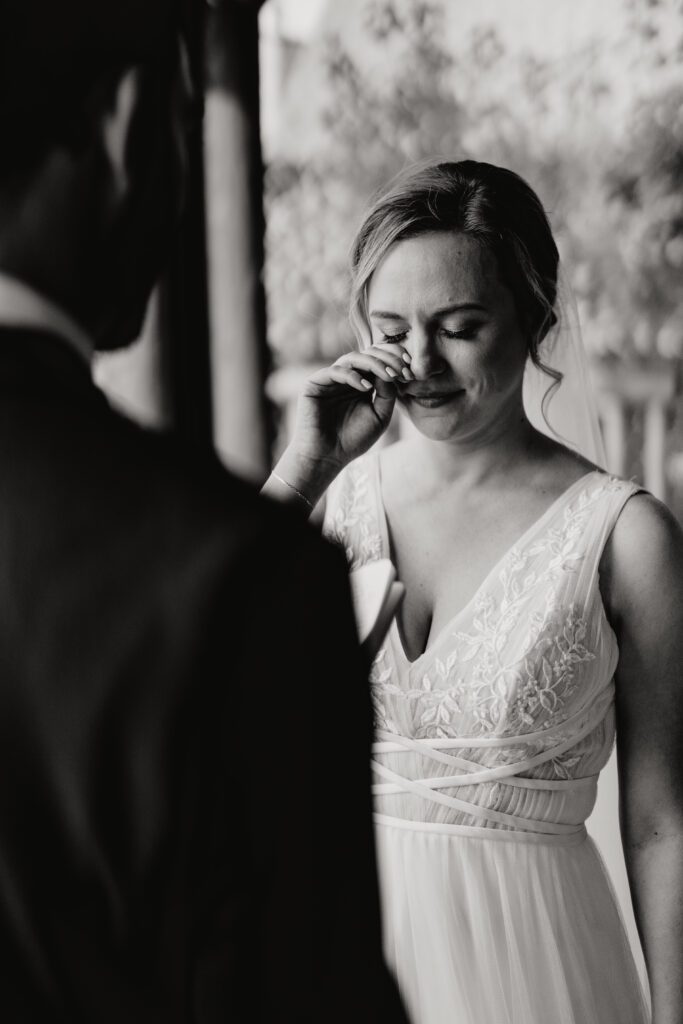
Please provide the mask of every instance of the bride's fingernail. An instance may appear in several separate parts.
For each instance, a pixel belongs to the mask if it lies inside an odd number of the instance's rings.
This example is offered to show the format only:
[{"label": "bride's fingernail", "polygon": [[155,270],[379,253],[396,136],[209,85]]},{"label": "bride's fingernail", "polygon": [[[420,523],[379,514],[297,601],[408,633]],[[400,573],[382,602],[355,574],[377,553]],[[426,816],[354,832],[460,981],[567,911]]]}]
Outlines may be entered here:
[{"label": "bride's fingernail", "polygon": [[367,389],[371,389],[372,388],[372,384],[367,379],[361,378],[361,383],[363,387]]},{"label": "bride's fingernail", "polygon": [[409,381],[415,379],[411,371],[407,367],[402,370],[402,375],[404,379]]},{"label": "bride's fingernail", "polygon": [[402,354],[402,357],[405,362],[409,363],[411,362],[411,358],[410,354],[404,351]]},{"label": "bride's fingernail", "polygon": [[396,376],[396,371],[391,368],[392,367],[386,366],[385,369],[387,375],[392,378]]}]

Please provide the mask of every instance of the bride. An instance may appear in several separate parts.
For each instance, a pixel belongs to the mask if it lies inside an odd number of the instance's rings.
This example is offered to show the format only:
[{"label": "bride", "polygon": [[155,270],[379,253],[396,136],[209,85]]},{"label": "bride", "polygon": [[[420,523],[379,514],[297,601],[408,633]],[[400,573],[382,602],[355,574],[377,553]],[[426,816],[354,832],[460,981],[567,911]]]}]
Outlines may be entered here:
[{"label": "bride", "polygon": [[[371,669],[377,731],[373,758],[375,812],[385,949],[415,1024],[680,1024],[683,1019],[683,793],[680,752],[683,746],[683,543],[678,525],[662,505],[631,482],[613,477],[531,424],[522,398],[525,366],[548,374],[547,416],[552,417],[552,390],[568,385],[546,361],[557,329],[558,252],[545,214],[535,193],[515,173],[468,160],[408,171],[370,208],[354,243],[352,319],[360,347],[310,377],[300,398],[296,431],[265,490],[310,508],[328,489],[324,532],[344,547],[352,566],[391,557],[407,592],[401,609]],[[653,1005],[651,1019],[605,870],[584,823],[595,802],[598,774],[609,758],[616,726],[621,787],[621,830],[635,911],[647,963]],[[387,428],[396,401],[415,429],[391,447],[369,450]]]}]

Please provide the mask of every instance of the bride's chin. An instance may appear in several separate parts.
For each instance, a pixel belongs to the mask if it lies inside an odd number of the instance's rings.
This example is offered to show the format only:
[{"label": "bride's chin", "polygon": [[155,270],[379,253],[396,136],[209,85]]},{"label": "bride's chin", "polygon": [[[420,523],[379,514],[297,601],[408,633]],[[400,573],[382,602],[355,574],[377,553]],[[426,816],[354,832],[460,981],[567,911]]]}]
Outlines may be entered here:
[{"label": "bride's chin", "polygon": [[406,396],[405,398],[399,397],[398,405],[402,412],[417,426],[421,424],[450,424],[462,423],[466,418],[465,411],[460,403],[452,399],[448,400],[420,401],[413,400]]},{"label": "bride's chin", "polygon": [[454,439],[463,432],[463,422],[462,417],[450,415],[434,416],[411,415],[404,407],[401,411],[415,430],[428,439],[437,441]]}]

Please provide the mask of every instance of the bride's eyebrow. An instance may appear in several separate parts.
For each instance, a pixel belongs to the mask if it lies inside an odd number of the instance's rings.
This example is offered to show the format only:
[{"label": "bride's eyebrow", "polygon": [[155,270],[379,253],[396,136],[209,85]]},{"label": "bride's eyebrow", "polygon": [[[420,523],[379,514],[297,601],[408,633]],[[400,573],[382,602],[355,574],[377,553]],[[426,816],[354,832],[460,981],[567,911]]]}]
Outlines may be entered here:
[{"label": "bride's eyebrow", "polygon": [[382,311],[370,311],[370,317],[374,319],[380,319],[396,321],[404,321],[406,318],[397,313]]},{"label": "bride's eyebrow", "polygon": [[452,305],[438,309],[432,315],[432,319],[440,318],[455,313],[467,311],[475,311],[486,312],[486,308],[482,304],[475,302],[466,302]]},{"label": "bride's eyebrow", "polygon": [[[454,304],[438,309],[431,314],[431,319],[437,319],[455,313],[469,311],[473,311],[486,312],[486,308],[482,304],[475,302],[467,302]],[[379,310],[371,310],[370,317],[374,319],[397,321],[402,321],[406,319],[404,316],[394,312]]]}]

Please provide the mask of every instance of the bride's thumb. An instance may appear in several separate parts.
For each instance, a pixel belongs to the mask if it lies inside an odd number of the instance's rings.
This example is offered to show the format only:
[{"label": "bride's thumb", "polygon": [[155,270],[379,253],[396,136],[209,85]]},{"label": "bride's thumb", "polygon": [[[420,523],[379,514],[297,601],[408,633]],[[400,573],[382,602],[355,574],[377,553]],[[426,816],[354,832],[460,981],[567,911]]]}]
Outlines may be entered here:
[{"label": "bride's thumb", "polygon": [[383,423],[388,424],[393,412],[396,400],[397,394],[395,386],[376,378],[375,386],[374,409],[377,416]]}]

